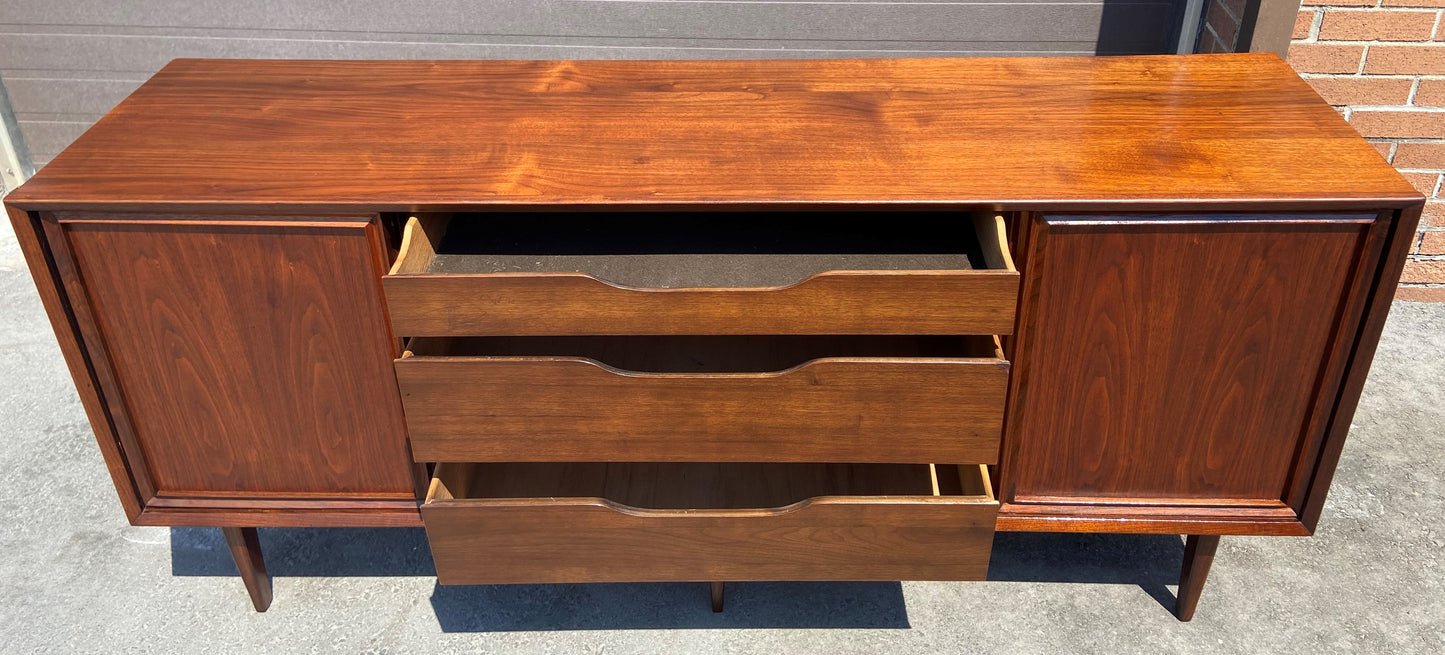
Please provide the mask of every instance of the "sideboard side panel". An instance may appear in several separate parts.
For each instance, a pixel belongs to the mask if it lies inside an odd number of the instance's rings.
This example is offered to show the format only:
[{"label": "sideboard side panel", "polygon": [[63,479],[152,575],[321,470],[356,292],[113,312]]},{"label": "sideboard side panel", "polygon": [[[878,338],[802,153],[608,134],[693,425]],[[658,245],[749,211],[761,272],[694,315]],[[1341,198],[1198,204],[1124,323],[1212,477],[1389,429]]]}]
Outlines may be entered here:
[{"label": "sideboard side panel", "polygon": [[45,235],[45,230],[38,215],[7,205],[6,209],[45,310],[70,373],[124,510],[129,520],[136,521],[142,510],[145,500],[132,475],[118,434],[101,396],[100,385],[91,366],[91,357],[79,333],[71,299],[68,295]]},{"label": "sideboard side panel", "polygon": [[377,279],[374,242],[381,237],[371,217],[313,222],[267,221],[264,216],[216,220],[169,220],[163,216],[71,218],[47,226],[65,243],[117,389],[106,403],[125,414],[138,452],[126,451],[130,460],[139,460],[158,498],[229,499],[239,508],[250,499],[405,499],[414,497],[415,484],[391,362],[396,346],[387,329]]},{"label": "sideboard side panel", "polygon": [[1028,332],[1022,336],[1005,459],[1004,503],[1131,507],[1191,507],[1267,511],[1286,510],[1285,497],[1299,457],[1320,426],[1315,418],[1331,404],[1339,367],[1329,365],[1342,329],[1355,324],[1360,304],[1349,301],[1357,277],[1380,245],[1375,217],[1235,217],[1215,215],[1175,221],[1165,217],[1109,217],[1094,221],[1048,216],[1038,217],[1027,278]]},{"label": "sideboard side panel", "polygon": [[1375,354],[1407,257],[1415,238],[1424,205],[1420,203],[1393,213],[1387,241],[1381,255],[1381,264],[1372,274],[1365,303],[1364,319],[1357,337],[1349,344],[1351,348],[1339,395],[1315,461],[1308,477],[1302,476],[1300,481],[1308,483],[1302,502],[1301,521],[1310,533],[1314,532],[1319,519]]}]

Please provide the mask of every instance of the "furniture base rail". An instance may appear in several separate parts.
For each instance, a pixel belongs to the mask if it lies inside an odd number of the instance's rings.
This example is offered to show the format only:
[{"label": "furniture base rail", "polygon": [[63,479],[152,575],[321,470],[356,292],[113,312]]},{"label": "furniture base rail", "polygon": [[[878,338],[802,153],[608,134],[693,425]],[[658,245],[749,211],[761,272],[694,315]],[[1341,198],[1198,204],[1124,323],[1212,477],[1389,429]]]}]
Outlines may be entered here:
[{"label": "furniture base rail", "polygon": [[[266,612],[273,598],[271,581],[267,573],[256,528],[226,527],[222,530],[230,551],[256,612]],[[1175,613],[1180,622],[1192,621],[1220,539],[1219,535],[1187,535],[1176,601]],[[709,583],[710,608],[715,614],[724,611],[725,581],[714,581]]]}]

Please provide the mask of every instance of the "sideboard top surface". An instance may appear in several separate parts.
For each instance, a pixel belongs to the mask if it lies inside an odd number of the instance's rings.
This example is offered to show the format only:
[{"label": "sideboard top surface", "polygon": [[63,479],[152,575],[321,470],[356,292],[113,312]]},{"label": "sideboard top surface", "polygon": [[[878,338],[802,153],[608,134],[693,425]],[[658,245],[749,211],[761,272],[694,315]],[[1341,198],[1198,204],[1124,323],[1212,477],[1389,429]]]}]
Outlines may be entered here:
[{"label": "sideboard top surface", "polygon": [[6,200],[24,209],[148,210],[198,208],[406,211],[487,206],[682,205],[767,206],[920,203],[1003,209],[1181,208],[1346,206],[1381,208],[1419,203],[1420,196],[1280,59],[1268,54],[1137,57],[737,61],[375,61],[177,60],[170,63]]}]

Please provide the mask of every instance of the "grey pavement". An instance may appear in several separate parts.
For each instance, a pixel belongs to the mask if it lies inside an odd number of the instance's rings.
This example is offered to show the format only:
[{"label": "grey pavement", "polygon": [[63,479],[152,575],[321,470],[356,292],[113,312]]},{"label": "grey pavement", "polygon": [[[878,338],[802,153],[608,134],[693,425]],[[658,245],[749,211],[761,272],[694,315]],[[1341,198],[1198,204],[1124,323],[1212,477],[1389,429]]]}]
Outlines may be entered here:
[{"label": "grey pavement", "polygon": [[1194,622],[1181,625],[1170,614],[1183,541],[1171,536],[999,534],[989,581],[968,583],[729,584],[726,613],[710,613],[705,584],[438,587],[420,529],[262,529],[276,600],[265,615],[253,612],[217,529],[129,527],[7,222],[0,229],[0,575],[0,652],[211,653],[295,652],[710,653],[761,652],[1002,653],[1326,652],[1445,653],[1445,520],[1445,304],[1396,303],[1315,538],[1225,537]]}]

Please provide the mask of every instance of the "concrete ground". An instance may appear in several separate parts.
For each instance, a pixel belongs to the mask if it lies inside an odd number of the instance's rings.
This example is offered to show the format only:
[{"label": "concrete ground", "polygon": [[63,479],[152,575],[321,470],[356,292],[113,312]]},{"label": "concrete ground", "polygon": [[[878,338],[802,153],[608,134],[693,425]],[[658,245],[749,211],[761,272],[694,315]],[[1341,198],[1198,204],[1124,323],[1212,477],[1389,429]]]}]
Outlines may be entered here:
[{"label": "concrete ground", "polygon": [[217,529],[131,528],[126,521],[7,222],[0,224],[0,491],[0,652],[218,653],[237,652],[708,652],[1063,653],[1084,652],[1445,652],[1445,482],[1445,304],[1396,303],[1316,537],[1312,538],[1224,538],[1194,622],[1179,624],[1170,613],[1183,542],[1169,536],[998,535],[988,583],[729,584],[726,613],[709,612],[706,584],[438,587],[420,529],[262,529],[276,600],[267,614],[254,614]]}]

